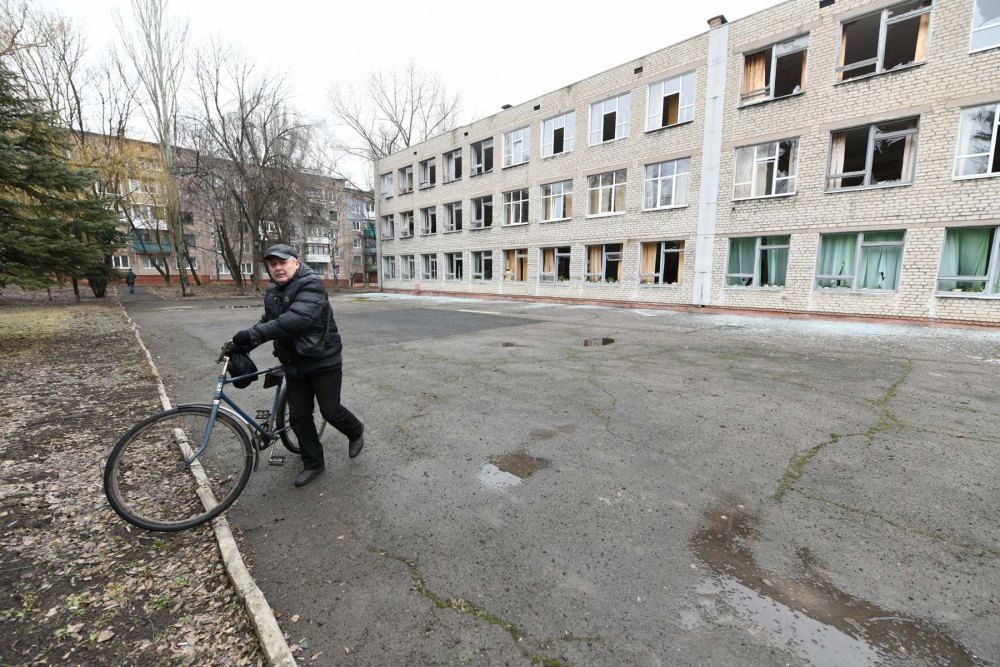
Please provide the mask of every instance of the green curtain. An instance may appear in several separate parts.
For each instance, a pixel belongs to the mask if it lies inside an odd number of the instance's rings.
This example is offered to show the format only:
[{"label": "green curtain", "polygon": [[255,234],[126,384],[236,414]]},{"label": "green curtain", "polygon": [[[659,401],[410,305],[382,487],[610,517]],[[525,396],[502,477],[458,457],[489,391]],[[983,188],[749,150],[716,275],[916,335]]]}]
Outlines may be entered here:
[{"label": "green curtain", "polygon": [[[730,245],[727,274],[753,274],[756,249],[756,237],[730,239]],[[744,277],[735,277],[726,279],[729,285],[749,286],[753,283],[753,279]]]},{"label": "green curtain", "polygon": [[[876,247],[862,247],[859,287],[860,289],[893,291],[898,288],[899,275],[902,253],[902,246],[880,246]],[[865,232],[864,237],[864,243],[902,242],[904,237],[904,232],[900,231],[890,232]]]},{"label": "green curtain", "polygon": [[[966,228],[964,229],[948,229],[946,233],[945,247],[940,269],[939,276],[986,276],[993,233],[993,228]],[[953,281],[939,280],[938,291],[949,291],[960,288],[966,291],[978,292],[984,289],[985,281]]]},{"label": "green curtain", "polygon": [[[775,287],[784,287],[786,282],[789,249],[773,249],[762,251],[767,257],[762,257],[763,267],[761,278],[764,285]],[[763,237],[762,245],[768,246],[775,245],[790,245],[790,235]]]},{"label": "green curtain", "polygon": [[852,287],[850,277],[854,276],[857,238],[857,234],[850,234],[840,234],[822,235],[819,262],[817,274],[831,276],[847,276],[848,280],[828,279],[817,279],[817,287]]}]

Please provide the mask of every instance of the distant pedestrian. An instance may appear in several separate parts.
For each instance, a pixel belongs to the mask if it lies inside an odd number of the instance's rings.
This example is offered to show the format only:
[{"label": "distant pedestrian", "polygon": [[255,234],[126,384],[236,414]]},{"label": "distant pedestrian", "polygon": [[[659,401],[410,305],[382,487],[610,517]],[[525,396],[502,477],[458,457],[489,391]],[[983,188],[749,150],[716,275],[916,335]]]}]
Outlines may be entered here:
[{"label": "distant pedestrian", "polygon": [[135,294],[135,289],[136,275],[130,267],[125,278],[126,283],[131,294]]}]

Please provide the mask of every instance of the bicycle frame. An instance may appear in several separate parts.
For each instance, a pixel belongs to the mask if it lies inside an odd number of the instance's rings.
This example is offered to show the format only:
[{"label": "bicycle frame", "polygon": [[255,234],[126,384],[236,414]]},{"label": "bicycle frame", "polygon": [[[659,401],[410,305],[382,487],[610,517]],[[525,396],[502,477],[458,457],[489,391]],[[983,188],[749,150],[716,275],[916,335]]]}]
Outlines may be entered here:
[{"label": "bicycle frame", "polygon": [[261,426],[256,420],[251,417],[233,400],[224,394],[225,385],[243,380],[257,377],[282,368],[280,364],[257,372],[232,378],[226,378],[230,358],[226,355],[223,360],[223,368],[218,380],[215,394],[213,398],[212,409],[201,445],[191,458],[185,462],[185,466],[190,466],[203,452],[207,446],[213,430],[221,404],[226,403],[246,424],[254,429],[267,440],[271,440],[285,431],[287,427],[274,431],[268,430],[276,419],[279,401],[284,377],[280,377],[276,386],[270,416],[265,426]]}]

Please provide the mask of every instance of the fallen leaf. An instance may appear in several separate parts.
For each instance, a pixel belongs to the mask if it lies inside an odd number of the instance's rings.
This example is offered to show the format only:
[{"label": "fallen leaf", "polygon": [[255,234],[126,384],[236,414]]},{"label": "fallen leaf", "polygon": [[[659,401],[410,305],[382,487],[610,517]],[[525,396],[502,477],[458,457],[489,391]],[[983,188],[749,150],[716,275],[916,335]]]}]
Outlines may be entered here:
[{"label": "fallen leaf", "polygon": [[345,646],[344,648],[345,654],[349,654],[351,653],[351,649],[350,648]]},{"label": "fallen leaf", "polygon": [[297,615],[293,615],[290,620],[294,623],[298,621],[299,619],[299,615],[295,614]]},{"label": "fallen leaf", "polygon": [[109,640],[114,637],[115,633],[109,629],[105,629],[98,635],[97,640],[99,642],[104,642]]},{"label": "fallen leaf", "polygon": [[345,535],[341,535],[336,539],[340,540],[344,540],[345,539]]}]

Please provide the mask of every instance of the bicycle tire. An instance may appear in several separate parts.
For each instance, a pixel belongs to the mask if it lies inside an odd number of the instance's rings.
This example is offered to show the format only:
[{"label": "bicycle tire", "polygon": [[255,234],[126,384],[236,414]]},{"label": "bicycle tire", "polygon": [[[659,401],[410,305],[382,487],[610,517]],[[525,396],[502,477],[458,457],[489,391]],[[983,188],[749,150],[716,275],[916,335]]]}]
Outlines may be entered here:
[{"label": "bicycle tire", "polygon": [[[253,471],[254,453],[245,428],[233,417],[220,410],[217,415],[216,429],[220,423],[230,428],[243,451],[243,467],[235,486],[220,502],[216,497],[216,505],[203,513],[181,521],[157,521],[140,515],[131,509],[131,504],[124,494],[116,474],[120,470],[122,456],[131,444],[158,422],[164,422],[179,415],[197,415],[205,417],[211,414],[212,405],[190,405],[171,409],[151,416],[132,427],[118,442],[108,457],[104,472],[104,492],[113,510],[123,519],[129,523],[143,529],[158,532],[174,532],[193,528],[214,519],[233,504],[245,488]],[[180,445],[175,442],[177,461],[182,463],[183,457]],[[202,488],[189,468],[184,470],[195,482],[197,490]],[[206,453],[212,448],[210,439]]]},{"label": "bicycle tire", "polygon": [[[285,428],[287,421],[287,389],[283,387],[279,399],[278,410],[276,422],[276,428],[281,429]],[[284,447],[289,451],[295,454],[301,455],[301,449],[292,431],[288,428],[280,433],[280,438]],[[320,422],[317,426],[317,434],[321,439],[328,424],[324,419],[320,418]]]}]

